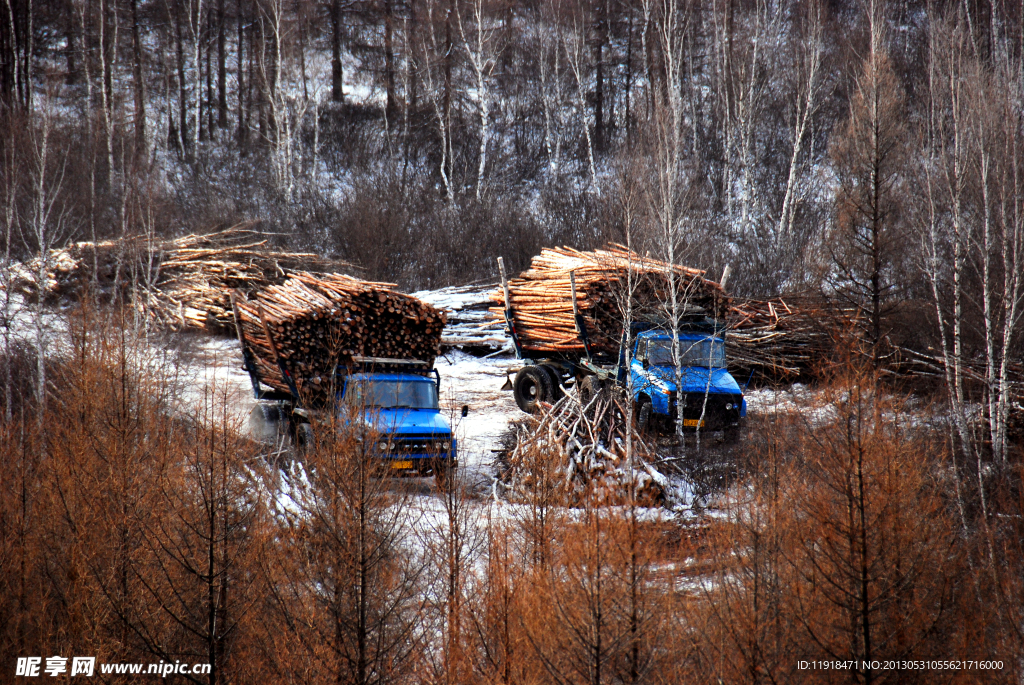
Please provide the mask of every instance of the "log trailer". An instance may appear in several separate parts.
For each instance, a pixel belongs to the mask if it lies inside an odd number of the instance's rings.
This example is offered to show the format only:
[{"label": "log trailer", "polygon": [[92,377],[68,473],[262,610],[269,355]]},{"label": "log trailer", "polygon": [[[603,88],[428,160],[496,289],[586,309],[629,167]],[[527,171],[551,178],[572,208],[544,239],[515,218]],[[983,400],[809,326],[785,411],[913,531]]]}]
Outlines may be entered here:
[{"label": "log trailer", "polygon": [[[443,483],[457,468],[457,443],[449,422],[439,408],[440,374],[431,364],[417,360],[354,356],[350,364],[337,366],[334,386],[336,390],[335,397],[303,402],[292,374],[280,355],[271,329],[264,321],[263,329],[290,392],[280,392],[261,382],[257,366],[240,322],[237,306],[232,298],[236,332],[242,349],[243,369],[249,374],[256,403],[250,414],[249,423],[253,437],[263,442],[289,446],[300,451],[313,442],[313,418],[318,412],[333,411],[342,425],[368,429],[376,441],[372,448],[385,461],[393,475],[434,476]],[[462,417],[468,414],[468,406],[462,406]]]},{"label": "log trailer", "polygon": [[[571,272],[573,315],[577,332],[583,345],[584,353],[543,353],[539,357],[524,349],[517,333],[503,259],[498,261],[505,303],[504,318],[518,358],[524,362],[511,383],[517,405],[526,413],[538,412],[541,402],[552,403],[561,396],[563,387],[575,384],[585,406],[606,387],[617,386],[627,391],[634,403],[637,426],[642,430],[672,430],[681,412],[683,429],[692,430],[724,431],[728,437],[734,436],[746,414],[746,404],[741,388],[726,368],[724,327],[703,315],[688,315],[679,322],[674,337],[670,326],[655,322],[634,322],[629,332],[624,329],[616,358],[592,351],[584,319],[576,307],[575,275]],[[632,347],[628,365],[626,350]]]}]

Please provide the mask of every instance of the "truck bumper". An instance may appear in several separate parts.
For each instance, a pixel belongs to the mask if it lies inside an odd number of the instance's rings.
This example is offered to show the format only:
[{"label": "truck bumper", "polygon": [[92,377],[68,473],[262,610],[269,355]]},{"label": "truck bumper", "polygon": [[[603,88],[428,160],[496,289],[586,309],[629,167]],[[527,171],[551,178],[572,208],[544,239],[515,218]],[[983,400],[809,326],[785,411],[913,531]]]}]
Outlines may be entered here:
[{"label": "truck bumper", "polygon": [[[450,469],[457,465],[457,445],[454,440],[432,438],[428,439],[420,438],[407,439],[395,438],[388,440],[381,438],[378,448],[393,473],[404,475],[433,475],[439,467]],[[448,448],[444,449],[445,443],[449,443]]]},{"label": "truck bumper", "polygon": [[716,431],[738,426],[744,409],[744,401],[742,395],[738,394],[689,392],[682,394],[682,408],[675,394],[671,397],[671,409],[668,419],[673,426],[681,409],[684,429]]}]

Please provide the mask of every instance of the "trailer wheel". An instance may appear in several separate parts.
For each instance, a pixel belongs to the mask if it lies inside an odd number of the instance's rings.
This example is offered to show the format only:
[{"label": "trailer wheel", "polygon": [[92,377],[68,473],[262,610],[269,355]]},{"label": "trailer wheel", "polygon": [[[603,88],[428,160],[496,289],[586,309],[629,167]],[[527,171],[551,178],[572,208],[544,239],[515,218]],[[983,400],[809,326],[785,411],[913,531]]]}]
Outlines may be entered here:
[{"label": "trailer wheel", "polygon": [[564,394],[561,387],[561,376],[554,366],[545,364],[540,366],[546,372],[550,379],[552,384],[552,388],[551,401],[555,401],[561,398]]},{"label": "trailer wheel", "polygon": [[527,413],[534,413],[538,411],[541,401],[552,401],[554,394],[551,378],[543,368],[531,365],[525,366],[518,371],[514,383],[514,396],[517,404],[521,410]]}]

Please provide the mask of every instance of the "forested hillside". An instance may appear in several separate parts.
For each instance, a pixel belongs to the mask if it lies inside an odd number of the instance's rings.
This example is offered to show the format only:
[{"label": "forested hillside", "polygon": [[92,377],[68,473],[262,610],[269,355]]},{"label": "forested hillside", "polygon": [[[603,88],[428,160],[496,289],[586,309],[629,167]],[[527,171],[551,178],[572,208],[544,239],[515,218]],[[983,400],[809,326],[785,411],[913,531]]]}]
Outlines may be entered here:
[{"label": "forested hillside", "polygon": [[[165,235],[255,217],[284,241],[356,261],[373,276],[416,288],[493,275],[493,255],[505,254],[516,268],[546,243],[587,247],[622,234],[622,200],[635,184],[643,196],[634,224],[652,232],[667,221],[694,263],[718,269],[729,262],[738,291],[762,295],[821,281],[844,216],[839,192],[871,176],[860,153],[874,130],[880,137],[879,215],[889,229],[883,259],[888,274],[900,272],[899,294],[924,296],[922,241],[930,225],[942,230],[935,244],[948,250],[945,217],[980,213],[986,191],[990,210],[1005,154],[1015,154],[1000,131],[1019,111],[1020,9],[998,2],[881,3],[874,15],[859,2],[742,2],[426,0],[175,0],[161,3],[144,0],[9,0],[0,19],[0,89],[5,124],[3,190],[15,253],[37,247],[30,228],[48,211],[47,243],[150,231]],[[657,198],[662,177],[672,196]]]}]

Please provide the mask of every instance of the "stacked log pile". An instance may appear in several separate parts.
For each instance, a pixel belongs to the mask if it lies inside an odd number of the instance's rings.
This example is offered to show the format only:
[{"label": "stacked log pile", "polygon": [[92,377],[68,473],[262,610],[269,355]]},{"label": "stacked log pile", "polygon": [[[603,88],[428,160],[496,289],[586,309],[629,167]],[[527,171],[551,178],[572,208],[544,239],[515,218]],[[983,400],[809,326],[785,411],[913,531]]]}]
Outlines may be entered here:
[{"label": "stacked log pile", "polygon": [[504,322],[493,318],[488,311],[491,301],[490,295],[495,287],[495,283],[448,287],[440,289],[413,293],[413,295],[445,311],[447,315],[447,323],[442,334],[441,342],[442,348],[457,348],[477,353],[488,353],[503,349],[512,345],[504,329]]},{"label": "stacked log pile", "polygon": [[[728,298],[718,284],[705,278],[703,271],[667,263],[632,253],[622,246],[614,244],[603,250],[583,252],[567,248],[546,248],[532,260],[530,269],[508,282],[515,326],[524,349],[533,352],[583,354],[585,345],[576,329],[572,306],[570,272],[575,276],[577,306],[587,328],[592,353],[615,356],[617,352],[622,332],[622,317],[620,307],[632,271],[632,298],[637,307],[636,316],[638,321],[648,315],[665,317],[665,303],[670,301],[670,273],[675,281],[678,301],[683,303],[686,312],[699,311],[720,319],[728,307]],[[490,298],[499,305],[490,309],[494,316],[504,317],[504,292],[500,289]]]},{"label": "stacked log pile", "polygon": [[632,438],[633,460],[631,469],[626,452],[626,431],[631,430],[626,419],[626,395],[620,391],[610,390],[596,394],[584,407],[575,392],[570,392],[540,414],[527,418],[513,426],[514,434],[506,452],[499,454],[500,477],[509,498],[514,501],[533,501],[539,496],[546,496],[570,506],[578,505],[588,495],[601,504],[621,504],[627,502],[632,484],[635,501],[646,504],[663,503],[674,495],[668,479],[653,466],[658,460],[655,450],[634,431]]},{"label": "stacked log pile", "polygon": [[438,352],[441,333],[445,323],[444,313],[414,297],[393,291],[393,284],[364,281],[343,275],[316,275],[295,271],[282,284],[266,287],[247,302],[236,293],[235,300],[243,337],[255,359],[261,382],[279,391],[288,392],[289,387],[278,366],[278,356],[295,380],[299,394],[322,396],[331,389],[336,367],[350,365],[354,356],[420,360],[432,364]]},{"label": "stacked log pile", "polygon": [[223,331],[231,331],[232,317],[228,292],[234,288],[249,292],[284,281],[289,270],[332,272],[351,269],[351,265],[312,254],[276,250],[247,224],[210,234],[186,236],[175,240],[161,241],[138,237],[94,243],[82,242],[49,252],[45,263],[38,257],[13,269],[12,285],[16,290],[31,297],[42,296],[50,300],[79,296],[95,283],[100,295],[125,297],[159,324],[172,329],[201,328]]},{"label": "stacked log pile", "polygon": [[[628,270],[633,270],[633,316],[636,321],[665,321],[668,307],[668,263],[632,254],[622,246],[613,245],[604,251],[580,252],[566,248],[546,249],[533,259],[530,270],[509,281],[514,323],[524,349],[531,353],[582,355],[586,349],[573,319],[569,271],[575,274],[578,306],[588,330],[592,352],[615,358],[622,332],[622,300],[625,296]],[[718,284],[705,278],[700,270],[675,265],[679,301],[684,303],[687,311],[696,311],[723,322],[728,332],[726,338],[728,364],[739,376],[774,380],[791,379],[812,373],[829,360],[836,348],[836,341],[859,323],[856,310],[838,309],[811,295],[798,295],[770,300],[730,300]],[[501,289],[490,298],[500,306],[490,308],[493,317],[503,318],[504,295]]]}]

